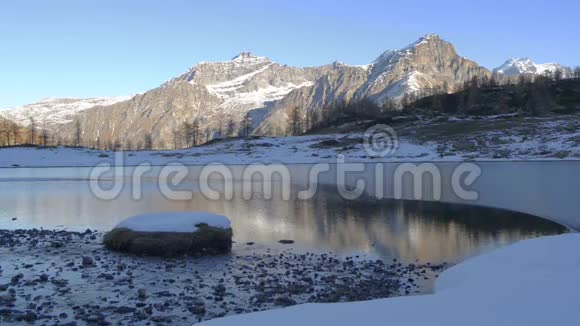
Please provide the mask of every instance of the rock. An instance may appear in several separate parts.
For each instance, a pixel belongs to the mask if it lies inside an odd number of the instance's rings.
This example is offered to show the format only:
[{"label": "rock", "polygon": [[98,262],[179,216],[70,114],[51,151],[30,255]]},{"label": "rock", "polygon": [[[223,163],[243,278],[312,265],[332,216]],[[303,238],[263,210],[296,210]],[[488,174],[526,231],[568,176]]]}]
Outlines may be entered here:
[{"label": "rock", "polygon": [[296,241],[292,240],[279,240],[278,242],[282,244],[292,244]]},{"label": "rock", "polygon": [[38,318],[37,314],[31,311],[28,311],[23,314],[17,317],[16,320],[20,321],[24,321],[30,323],[35,322]]},{"label": "rock", "polygon": [[280,296],[275,299],[274,304],[277,306],[287,307],[288,306],[296,305],[297,303],[295,300],[287,296]]},{"label": "rock", "polygon": [[81,265],[84,267],[90,267],[94,266],[94,261],[91,257],[85,256],[83,256]]},{"label": "rock", "polygon": [[24,276],[22,273],[20,273],[11,278],[11,284],[14,284],[12,285],[19,283],[20,281]]},{"label": "rock", "polygon": [[114,280],[114,276],[111,274],[105,273],[101,273],[98,277],[98,278],[102,278],[106,280]]},{"label": "rock", "polygon": [[120,306],[122,307],[118,307],[115,311],[116,313],[123,314],[134,313],[136,310],[136,308],[125,306]]},{"label": "rock", "polygon": [[146,289],[142,288],[138,290],[137,295],[139,299],[144,300],[147,298],[147,293]]},{"label": "rock", "polygon": [[[209,213],[199,212],[191,213],[169,213],[149,214],[132,217],[122,222],[104,236],[105,247],[110,250],[142,255],[161,256],[169,257],[173,256],[188,255],[194,256],[223,254],[231,251],[233,231],[230,227],[230,222],[226,217]],[[157,222],[160,218],[167,222],[162,228]],[[195,221],[208,221],[206,223]]]},{"label": "rock", "polygon": [[207,311],[205,304],[201,304],[203,305],[194,305],[190,307],[189,306],[189,310],[192,314],[199,315],[205,315]]}]

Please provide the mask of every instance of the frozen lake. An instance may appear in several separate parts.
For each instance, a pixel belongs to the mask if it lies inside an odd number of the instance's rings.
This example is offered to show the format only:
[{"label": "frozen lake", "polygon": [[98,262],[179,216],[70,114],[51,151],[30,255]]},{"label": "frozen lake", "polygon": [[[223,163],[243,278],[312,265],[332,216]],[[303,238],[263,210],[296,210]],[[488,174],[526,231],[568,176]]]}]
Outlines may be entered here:
[{"label": "frozen lake", "polygon": [[285,200],[275,193],[272,199],[264,199],[260,189],[252,189],[252,200],[245,200],[239,192],[230,200],[211,200],[202,195],[194,182],[182,184],[180,189],[189,189],[193,195],[189,200],[169,200],[163,196],[153,178],[144,180],[141,200],[135,200],[131,195],[132,188],[128,181],[118,197],[112,200],[99,199],[91,191],[87,180],[89,168],[25,168],[19,169],[0,169],[0,229],[33,228],[83,230],[87,228],[107,231],[126,217],[147,212],[204,210],[228,216],[232,221],[235,242],[239,243],[254,242],[258,248],[275,247],[281,239],[295,240],[294,247],[300,250],[319,252],[330,251],[346,255],[361,254],[386,258],[400,258],[405,261],[444,262],[455,262],[488,250],[520,240],[543,235],[557,234],[566,231],[560,225],[532,216],[489,208],[428,202],[362,199],[354,201],[343,200],[333,188],[321,188],[312,199],[304,200],[293,198]]}]

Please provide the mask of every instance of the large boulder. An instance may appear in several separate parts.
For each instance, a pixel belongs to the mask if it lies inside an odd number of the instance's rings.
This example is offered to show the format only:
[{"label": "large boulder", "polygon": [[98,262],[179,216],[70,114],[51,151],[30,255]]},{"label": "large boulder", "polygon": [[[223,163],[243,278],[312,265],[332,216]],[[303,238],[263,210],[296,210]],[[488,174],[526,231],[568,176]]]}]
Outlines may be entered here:
[{"label": "large boulder", "polygon": [[121,222],[111,231],[104,236],[104,245],[111,250],[141,255],[164,256],[193,255],[211,255],[227,253],[231,250],[233,234],[230,221],[224,216],[203,212],[172,212],[168,213],[161,213],[140,215],[129,218]]}]

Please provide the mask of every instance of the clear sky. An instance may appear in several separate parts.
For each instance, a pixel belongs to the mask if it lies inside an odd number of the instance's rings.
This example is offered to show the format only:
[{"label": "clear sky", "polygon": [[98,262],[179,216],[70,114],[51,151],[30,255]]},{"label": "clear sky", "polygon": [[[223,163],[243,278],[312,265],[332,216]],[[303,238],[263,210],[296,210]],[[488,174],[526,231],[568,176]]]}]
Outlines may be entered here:
[{"label": "clear sky", "polygon": [[572,66],[580,65],[580,0],[525,1],[521,0],[454,1],[302,0],[187,1],[183,0],[50,0],[7,0],[0,2],[0,108],[22,105],[47,97],[93,97],[127,95],[148,90],[181,73],[199,61],[228,60],[241,51],[250,51],[281,63],[298,66],[322,65],[336,60],[351,64],[367,64],[387,49],[399,49],[427,33],[436,33],[455,45],[460,54],[490,68],[500,65],[509,57],[529,56],[538,63],[555,61]]}]

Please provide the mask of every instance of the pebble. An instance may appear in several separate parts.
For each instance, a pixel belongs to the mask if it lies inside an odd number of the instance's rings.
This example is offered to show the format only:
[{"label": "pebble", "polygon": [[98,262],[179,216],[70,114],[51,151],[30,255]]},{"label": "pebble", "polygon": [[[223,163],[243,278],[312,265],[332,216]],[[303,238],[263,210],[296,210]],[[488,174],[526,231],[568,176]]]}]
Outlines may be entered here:
[{"label": "pebble", "polygon": [[[242,253],[218,257],[191,257],[160,259],[122,255],[106,251],[102,245],[102,233],[90,230],[81,233],[43,230],[0,230],[0,252],[9,259],[3,260],[0,275],[0,324],[22,322],[31,323],[41,320],[48,325],[65,325],[88,324],[92,325],[125,324],[192,324],[217,317],[290,306],[309,302],[318,303],[368,300],[417,293],[422,282],[434,278],[446,265],[419,264],[408,265],[398,261],[366,260],[362,257],[341,257],[328,253],[296,253],[292,247],[250,250],[251,242],[239,245]],[[293,244],[294,240],[280,240],[280,244]]]}]

